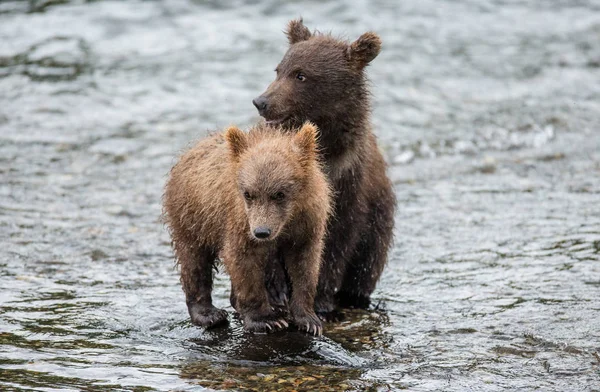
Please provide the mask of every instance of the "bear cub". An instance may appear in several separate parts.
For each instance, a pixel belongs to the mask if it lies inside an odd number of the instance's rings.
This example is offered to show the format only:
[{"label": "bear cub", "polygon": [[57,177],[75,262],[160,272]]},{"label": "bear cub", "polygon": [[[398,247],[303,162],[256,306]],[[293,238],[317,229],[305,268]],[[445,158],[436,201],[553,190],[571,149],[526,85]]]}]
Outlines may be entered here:
[{"label": "bear cub", "polygon": [[[316,126],[306,122],[300,129],[290,133],[264,124],[257,125],[247,133],[235,127],[228,128],[224,134],[216,134],[201,141],[184,154],[171,170],[164,194],[164,216],[171,235],[176,258],[181,270],[181,280],[191,321],[197,325],[208,328],[227,323],[227,312],[212,305],[211,293],[216,262],[221,259],[231,279],[231,305],[239,312],[246,330],[258,332],[270,332],[287,328],[287,315],[300,330],[317,335],[322,334],[322,325],[314,310],[314,300],[317,287],[324,236],[330,211],[330,188],[318,157]],[[281,260],[291,287],[289,311],[270,300],[265,281],[274,259]]]},{"label": "bear cub", "polygon": [[[352,42],[341,40],[329,34],[310,31],[300,19],[290,21],[286,32],[290,46],[275,69],[276,77],[265,91],[253,101],[260,115],[270,124],[292,130],[308,120],[319,128],[319,152],[323,160],[324,168],[334,192],[333,211],[335,218],[329,221],[326,236],[315,305],[318,314],[325,320],[339,319],[337,308],[355,307],[364,308],[369,306],[370,298],[384,269],[392,242],[396,201],[392,184],[386,173],[386,164],[378,145],[370,120],[371,104],[366,68],[380,53],[382,43],[380,37],[372,32],[366,32]],[[279,277],[269,287],[278,287]],[[280,297],[282,293],[276,292],[273,297]]]}]

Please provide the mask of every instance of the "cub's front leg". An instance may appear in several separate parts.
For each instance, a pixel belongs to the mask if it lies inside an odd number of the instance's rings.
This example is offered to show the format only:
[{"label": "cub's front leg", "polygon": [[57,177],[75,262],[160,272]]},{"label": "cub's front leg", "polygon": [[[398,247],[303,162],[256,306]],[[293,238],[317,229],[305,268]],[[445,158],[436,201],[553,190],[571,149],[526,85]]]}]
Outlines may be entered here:
[{"label": "cub's front leg", "polygon": [[268,249],[255,244],[236,244],[230,243],[225,246],[224,253],[224,262],[231,279],[232,289],[232,304],[241,315],[245,329],[252,332],[274,332],[288,327],[286,320],[270,303],[265,283],[265,266],[268,259]]},{"label": "cub's front leg", "polygon": [[188,243],[178,241],[175,245],[175,251],[181,271],[181,283],[186,296],[186,302],[192,323],[199,326],[207,328],[211,328],[227,324],[228,320],[226,311],[215,307],[212,302],[212,293],[214,262],[216,255],[207,248],[202,246],[192,246]]},{"label": "cub's front leg", "polygon": [[286,251],[284,255],[286,268],[291,281],[292,291],[290,305],[290,311],[293,323],[301,330],[318,336],[322,335],[323,329],[321,321],[314,311],[314,303],[319,275],[320,262],[322,249],[322,241],[316,239],[313,241],[308,241],[305,245],[297,247],[293,247]]}]

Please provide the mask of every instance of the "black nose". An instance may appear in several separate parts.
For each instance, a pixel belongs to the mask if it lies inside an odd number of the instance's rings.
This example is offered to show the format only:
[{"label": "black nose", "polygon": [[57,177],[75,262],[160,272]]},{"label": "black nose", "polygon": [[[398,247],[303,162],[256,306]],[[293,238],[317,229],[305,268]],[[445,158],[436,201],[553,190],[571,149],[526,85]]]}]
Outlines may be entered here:
[{"label": "black nose", "polygon": [[254,230],[254,236],[259,239],[264,239],[268,238],[271,234],[271,230],[269,228],[265,227],[259,227],[255,229]]},{"label": "black nose", "polygon": [[262,113],[267,107],[267,99],[263,96],[262,95],[256,98],[252,101],[255,107],[258,109],[259,113]]}]

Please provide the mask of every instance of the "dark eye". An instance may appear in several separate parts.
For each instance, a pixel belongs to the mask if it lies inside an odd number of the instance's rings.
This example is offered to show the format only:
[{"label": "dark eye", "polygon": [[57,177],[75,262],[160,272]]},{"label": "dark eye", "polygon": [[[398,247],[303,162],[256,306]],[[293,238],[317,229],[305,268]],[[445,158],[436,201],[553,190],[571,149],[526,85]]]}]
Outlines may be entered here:
[{"label": "dark eye", "polygon": [[284,199],[285,199],[285,194],[282,192],[278,192],[270,197],[274,200],[280,201]]},{"label": "dark eye", "polygon": [[252,200],[252,196],[248,193],[250,192],[244,192],[243,195],[245,199],[249,201]]},{"label": "dark eye", "polygon": [[304,82],[306,80],[306,76],[301,72],[298,72],[296,75],[296,79],[302,82]]}]

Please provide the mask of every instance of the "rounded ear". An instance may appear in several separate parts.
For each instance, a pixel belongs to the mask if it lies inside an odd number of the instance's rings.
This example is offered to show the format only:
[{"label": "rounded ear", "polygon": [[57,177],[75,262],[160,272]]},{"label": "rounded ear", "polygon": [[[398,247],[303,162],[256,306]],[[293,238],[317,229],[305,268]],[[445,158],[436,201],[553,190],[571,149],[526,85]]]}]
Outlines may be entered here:
[{"label": "rounded ear", "polygon": [[301,128],[294,137],[294,144],[300,149],[302,156],[302,162],[307,162],[316,159],[317,149],[318,130],[316,126],[310,122],[305,122]]},{"label": "rounded ear", "polygon": [[380,52],[382,43],[380,38],[375,32],[366,32],[348,47],[348,54],[349,60],[362,70],[368,63],[375,59]]},{"label": "rounded ear", "polygon": [[298,42],[308,40],[312,35],[308,28],[304,26],[302,18],[298,18],[300,19],[291,20],[288,25],[286,32],[288,39],[290,45],[294,44]]},{"label": "rounded ear", "polygon": [[230,126],[225,132],[225,138],[228,144],[231,155],[235,160],[247,149],[248,145],[246,134],[236,126]]}]

